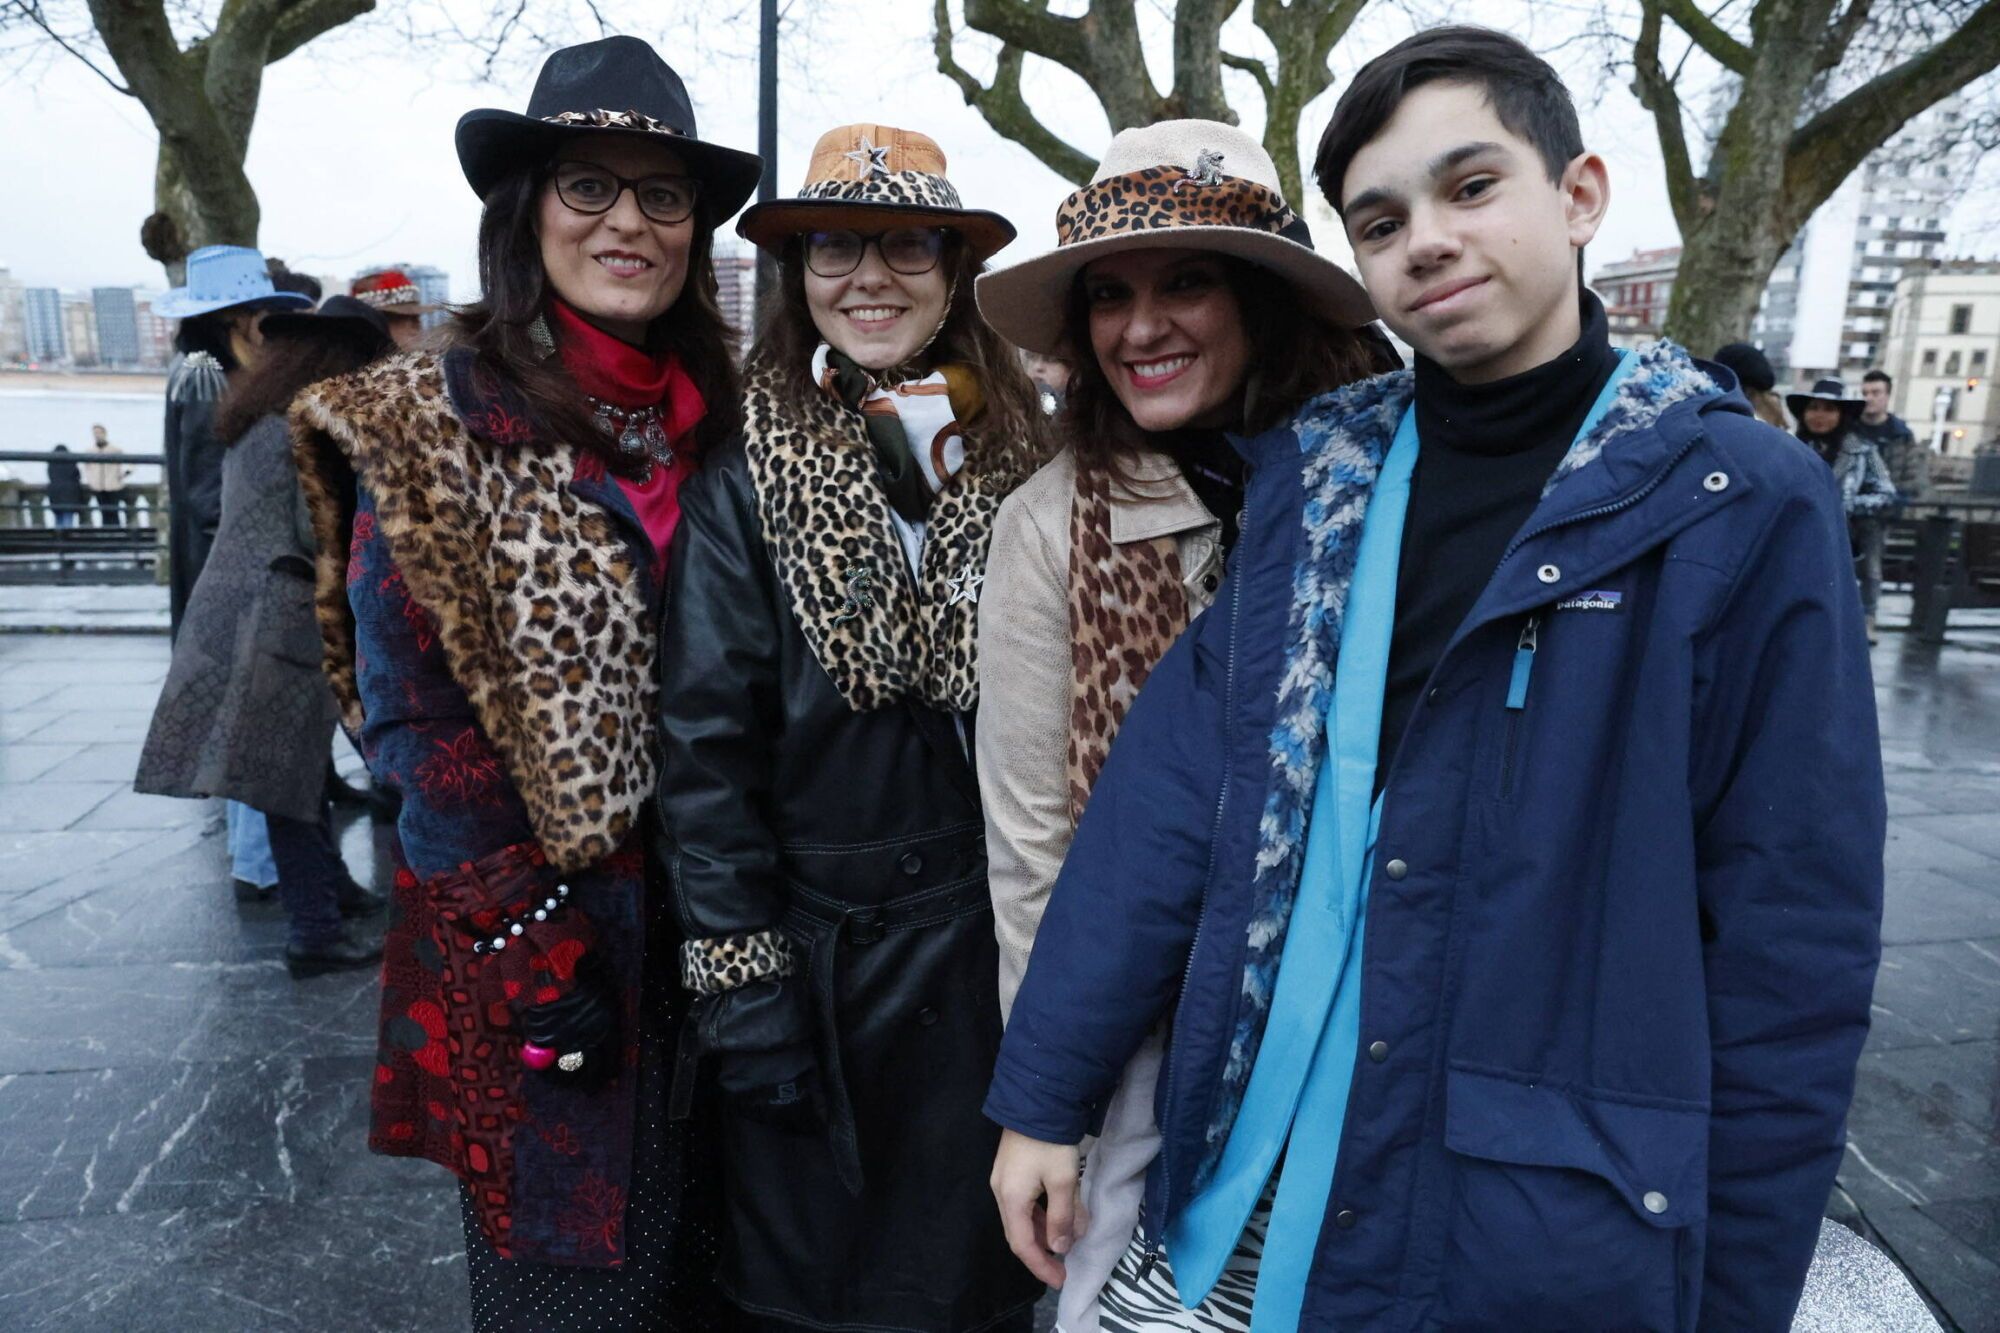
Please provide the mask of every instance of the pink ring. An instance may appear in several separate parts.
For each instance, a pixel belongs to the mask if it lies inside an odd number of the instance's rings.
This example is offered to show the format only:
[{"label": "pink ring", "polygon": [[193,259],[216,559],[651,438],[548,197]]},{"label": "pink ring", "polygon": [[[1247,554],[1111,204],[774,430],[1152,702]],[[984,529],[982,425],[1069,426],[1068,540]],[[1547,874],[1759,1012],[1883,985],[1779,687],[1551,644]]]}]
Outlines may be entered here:
[{"label": "pink ring", "polygon": [[548,1068],[556,1061],[558,1053],[554,1049],[530,1043],[524,1043],[520,1052],[522,1062],[530,1069],[541,1070]]}]

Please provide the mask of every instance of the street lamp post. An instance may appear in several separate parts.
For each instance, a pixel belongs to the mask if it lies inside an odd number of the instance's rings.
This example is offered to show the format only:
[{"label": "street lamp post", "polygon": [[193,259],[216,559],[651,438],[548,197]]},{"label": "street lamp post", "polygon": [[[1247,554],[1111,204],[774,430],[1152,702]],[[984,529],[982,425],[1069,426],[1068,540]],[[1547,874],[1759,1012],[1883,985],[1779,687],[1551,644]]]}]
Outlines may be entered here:
[{"label": "street lamp post", "polygon": [[1934,431],[1931,447],[1932,454],[1942,454],[1945,450],[1945,440],[1947,428],[1947,420],[1955,394],[1953,387],[1941,384],[1934,393],[1933,408]]},{"label": "street lamp post", "polygon": [[[759,152],[763,159],[763,172],[758,191],[758,201],[764,202],[775,198],[778,149],[777,117],[778,113],[777,91],[778,87],[777,48],[778,0],[761,0],[760,33]],[[755,292],[757,306],[761,307],[769,294],[775,291],[778,270],[775,258],[760,246],[757,251]]]}]

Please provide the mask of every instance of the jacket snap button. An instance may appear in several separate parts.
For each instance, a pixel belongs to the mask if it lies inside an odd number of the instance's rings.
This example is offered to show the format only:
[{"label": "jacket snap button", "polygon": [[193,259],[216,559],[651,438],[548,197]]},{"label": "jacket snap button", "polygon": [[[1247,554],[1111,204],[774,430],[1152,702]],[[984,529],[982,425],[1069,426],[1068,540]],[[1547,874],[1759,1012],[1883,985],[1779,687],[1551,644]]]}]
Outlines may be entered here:
[{"label": "jacket snap button", "polygon": [[1392,880],[1400,881],[1405,878],[1408,872],[1408,866],[1404,860],[1397,858],[1387,862],[1384,868],[1386,875]]},{"label": "jacket snap button", "polygon": [[1537,574],[1538,579],[1545,584],[1551,584],[1557,582],[1561,576],[1559,568],[1553,564],[1544,564],[1538,569]]},{"label": "jacket snap button", "polygon": [[1703,485],[1706,490],[1713,493],[1725,490],[1729,484],[1729,477],[1720,470],[1709,474],[1703,479]]},{"label": "jacket snap button", "polygon": [[1669,1205],[1667,1197],[1662,1193],[1655,1191],[1649,1191],[1642,1196],[1642,1204],[1648,1212],[1656,1215],[1664,1213]]},{"label": "jacket snap button", "polygon": [[1389,1047],[1385,1041],[1377,1040],[1368,1047],[1368,1054],[1372,1061],[1380,1063],[1387,1059]]},{"label": "jacket snap button", "polygon": [[900,868],[905,875],[914,876],[920,873],[924,864],[922,856],[914,851],[904,853],[899,862]]},{"label": "jacket snap button", "polygon": [[1344,1209],[1337,1213],[1335,1220],[1337,1226],[1342,1229],[1350,1229],[1354,1227],[1358,1219],[1355,1213],[1351,1210]]},{"label": "jacket snap button", "polygon": [[1212,573],[1203,577],[1203,587],[1205,591],[1212,593],[1217,589],[1219,580],[1216,575]]},{"label": "jacket snap button", "polygon": [[920,1024],[927,1027],[935,1024],[938,1020],[939,1015],[935,1009],[930,1007],[924,1007],[917,1013],[917,1019]]}]

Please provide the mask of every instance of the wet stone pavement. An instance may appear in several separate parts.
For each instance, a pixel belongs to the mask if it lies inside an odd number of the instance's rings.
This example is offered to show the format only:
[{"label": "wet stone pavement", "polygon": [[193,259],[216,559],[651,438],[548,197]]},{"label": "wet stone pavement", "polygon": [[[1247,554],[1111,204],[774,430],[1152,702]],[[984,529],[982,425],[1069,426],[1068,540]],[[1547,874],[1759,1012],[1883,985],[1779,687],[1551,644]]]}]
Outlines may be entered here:
[{"label": "wet stone pavement", "polygon": [[[239,907],[230,895],[220,805],[136,796],[128,784],[169,653],[163,636],[0,635],[0,1330],[453,1330],[469,1321],[455,1192],[436,1167],[369,1156],[364,1147],[376,983],[372,972],[293,982],[283,968],[284,919],[276,905]],[[2000,1333],[2000,614],[1970,617],[1944,650],[1926,650],[1887,633],[1875,659],[1891,814],[1884,961],[1851,1124],[1851,1146],[1832,1209],[1901,1258],[1951,1327]],[[386,885],[386,860],[366,819],[344,819],[344,849],[358,878]]]}]

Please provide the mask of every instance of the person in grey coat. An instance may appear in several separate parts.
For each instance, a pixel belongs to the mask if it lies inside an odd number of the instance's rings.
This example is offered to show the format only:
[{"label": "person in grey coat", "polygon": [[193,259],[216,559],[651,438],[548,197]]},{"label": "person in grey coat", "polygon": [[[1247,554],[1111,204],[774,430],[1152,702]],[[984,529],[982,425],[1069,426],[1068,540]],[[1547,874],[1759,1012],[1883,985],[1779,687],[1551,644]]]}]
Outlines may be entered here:
[{"label": "person in grey coat", "polygon": [[328,824],[323,781],[337,710],[324,674],[313,597],[314,543],[283,413],[300,389],[363,367],[392,346],[376,314],[341,296],[319,314],[270,316],[265,322],[264,356],[230,386],[215,415],[216,436],[229,444],[221,468],[220,520],[212,549],[191,595],[134,783],[140,792],[183,797],[224,796],[266,815],[283,900],[291,926],[286,962],[295,976],[369,965],[381,948],[348,937],[340,918],[378,910],[385,900],[355,884],[345,870]]}]

